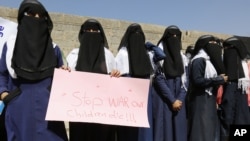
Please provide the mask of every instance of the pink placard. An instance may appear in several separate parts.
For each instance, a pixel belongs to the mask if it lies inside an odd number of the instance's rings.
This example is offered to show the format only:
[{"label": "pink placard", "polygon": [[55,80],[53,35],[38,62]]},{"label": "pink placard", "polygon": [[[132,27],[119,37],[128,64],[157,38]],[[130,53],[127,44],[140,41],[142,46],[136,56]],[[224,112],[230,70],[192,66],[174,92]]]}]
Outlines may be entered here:
[{"label": "pink placard", "polygon": [[102,74],[73,71],[69,72],[64,70],[55,69],[50,98],[46,116],[46,120],[66,121],[75,122],[82,122],[97,123],[114,125],[118,125],[138,127],[149,127],[148,119],[147,114],[147,106],[149,86],[149,79],[140,79],[124,77],[117,78]]}]

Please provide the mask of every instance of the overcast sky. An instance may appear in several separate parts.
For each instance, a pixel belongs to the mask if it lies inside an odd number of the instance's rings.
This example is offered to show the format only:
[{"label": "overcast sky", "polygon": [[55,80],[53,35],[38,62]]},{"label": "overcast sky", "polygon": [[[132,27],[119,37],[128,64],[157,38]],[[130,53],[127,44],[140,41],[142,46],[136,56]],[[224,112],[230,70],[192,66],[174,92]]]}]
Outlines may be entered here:
[{"label": "overcast sky", "polygon": [[[213,32],[217,33],[237,35],[242,36],[250,36],[250,0],[39,0],[46,8],[50,12],[62,13],[83,16],[88,16],[95,17],[112,19],[123,20],[131,22],[155,24],[165,26],[173,25],[177,25],[181,30],[194,30],[206,32]],[[1,0],[0,5],[5,7],[18,8],[22,0]]]}]

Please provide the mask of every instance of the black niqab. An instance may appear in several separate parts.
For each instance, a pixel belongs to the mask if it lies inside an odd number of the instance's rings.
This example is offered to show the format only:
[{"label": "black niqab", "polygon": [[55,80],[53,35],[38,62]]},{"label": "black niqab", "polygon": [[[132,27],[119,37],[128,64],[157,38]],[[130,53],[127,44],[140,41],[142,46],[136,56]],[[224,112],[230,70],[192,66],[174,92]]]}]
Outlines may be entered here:
[{"label": "black niqab", "polygon": [[[51,36],[51,31],[53,26],[48,13],[42,5],[42,4],[35,0],[27,0],[22,2],[19,9],[18,18],[18,30],[12,60],[12,66],[16,73],[18,77],[29,80],[38,80],[43,79],[47,77],[51,77],[57,64],[56,57],[53,47]],[[35,14],[35,13],[39,14],[40,18],[25,15],[26,12]]]},{"label": "black niqab", "polygon": [[180,52],[182,47],[181,42],[181,32],[177,26],[169,26],[165,31],[163,35],[163,36],[158,43],[158,46],[161,42],[163,45],[163,50],[166,55],[166,58],[164,59],[163,68],[164,74],[167,76],[174,77],[181,76],[184,72],[184,68],[182,60],[182,57]]},{"label": "black niqab", "polygon": [[217,73],[220,74],[225,74],[225,68],[222,59],[222,47],[217,43],[208,43],[211,41],[217,42],[217,38],[211,35],[202,35],[197,41],[195,45],[194,51],[193,54],[194,56],[198,53],[200,49],[204,49],[204,50],[210,58],[211,63],[212,63],[215,68]]},{"label": "black niqab", "polygon": [[145,36],[140,25],[135,23],[133,24],[131,24],[127,29],[122,39],[120,44],[119,49],[122,47],[126,47],[128,51],[129,63],[129,73],[132,77],[141,78],[145,78],[149,77],[153,69],[152,68],[152,67],[149,56],[146,49],[145,42]]},{"label": "black niqab", "polygon": [[204,49],[209,56],[210,56],[210,60],[211,62],[214,66],[218,74],[224,74],[225,72],[224,63],[223,65],[222,56],[222,46],[218,45],[219,44],[214,44],[208,43],[205,47]]},{"label": "black niqab", "polygon": [[246,57],[248,59],[250,59],[250,37],[242,36],[233,36],[235,37],[241,41],[244,45],[246,49],[247,54]]},{"label": "black niqab", "polygon": [[[107,70],[105,58],[105,54],[104,47],[108,48],[108,45],[104,31],[101,25],[98,21],[93,19],[88,20],[82,24],[78,37],[80,42],[80,46],[78,56],[77,64],[75,69],[78,71],[82,71],[98,73],[107,74]],[[90,30],[94,30],[94,32],[90,32]]]},{"label": "black niqab", "polygon": [[227,74],[229,80],[232,81],[236,81],[240,78],[241,78],[245,77],[244,72],[241,61],[246,57],[247,53],[246,54],[246,49],[243,43],[238,39],[234,37],[231,37],[224,41],[223,45],[224,47],[224,62],[226,70],[226,74]]}]

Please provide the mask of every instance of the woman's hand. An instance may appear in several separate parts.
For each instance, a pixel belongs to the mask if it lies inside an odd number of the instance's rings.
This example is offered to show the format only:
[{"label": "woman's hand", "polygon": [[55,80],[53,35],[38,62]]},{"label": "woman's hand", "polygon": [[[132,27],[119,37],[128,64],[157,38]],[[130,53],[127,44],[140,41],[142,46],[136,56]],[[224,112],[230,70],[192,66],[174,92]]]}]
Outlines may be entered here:
[{"label": "woman's hand", "polygon": [[64,65],[63,64],[60,68],[60,69],[67,70],[70,72],[71,71],[70,67],[68,67]]},{"label": "woman's hand", "polygon": [[224,80],[224,82],[227,82],[228,80],[228,76],[227,76],[224,74],[220,74],[220,76],[222,76]]},{"label": "woman's hand", "polygon": [[182,101],[178,100],[175,100],[175,101],[172,105],[174,111],[178,111],[181,110],[182,105]]},{"label": "woman's hand", "polygon": [[110,76],[113,77],[120,77],[121,75],[120,71],[119,70],[115,70],[115,69],[111,71]]}]

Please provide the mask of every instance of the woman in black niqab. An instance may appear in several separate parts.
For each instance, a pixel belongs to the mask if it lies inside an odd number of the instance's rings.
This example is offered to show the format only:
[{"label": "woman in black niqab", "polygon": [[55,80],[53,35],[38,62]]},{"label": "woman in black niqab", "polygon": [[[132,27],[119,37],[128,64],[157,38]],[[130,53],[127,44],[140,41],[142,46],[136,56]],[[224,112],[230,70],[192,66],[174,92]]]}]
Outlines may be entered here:
[{"label": "woman in black niqab", "polygon": [[224,85],[224,91],[221,104],[220,103],[221,112],[220,116],[221,122],[221,128],[223,129],[220,135],[221,135],[221,141],[224,141],[228,139],[230,130],[230,125],[237,124],[245,125],[250,124],[250,117],[247,98],[247,93],[249,90],[249,76],[248,78],[249,72],[247,64],[247,62],[243,59],[245,59],[247,55],[247,51],[245,46],[241,40],[236,37],[231,37],[227,39],[223,42],[224,51],[223,60],[223,61],[225,65],[226,75],[228,76],[228,80],[229,82]]},{"label": "woman in black niqab", "polygon": [[188,134],[188,140],[193,141],[202,141],[200,140],[207,141],[215,140],[219,137],[217,136],[218,122],[217,107],[216,98],[218,87],[224,84],[227,80],[227,76],[225,76],[225,72],[224,65],[222,59],[222,48],[219,44],[217,38],[211,35],[203,35],[198,38],[195,44],[192,58],[191,63],[189,79],[189,85],[187,103],[188,101],[188,129],[189,127]]}]

